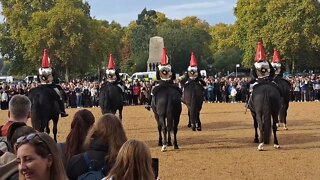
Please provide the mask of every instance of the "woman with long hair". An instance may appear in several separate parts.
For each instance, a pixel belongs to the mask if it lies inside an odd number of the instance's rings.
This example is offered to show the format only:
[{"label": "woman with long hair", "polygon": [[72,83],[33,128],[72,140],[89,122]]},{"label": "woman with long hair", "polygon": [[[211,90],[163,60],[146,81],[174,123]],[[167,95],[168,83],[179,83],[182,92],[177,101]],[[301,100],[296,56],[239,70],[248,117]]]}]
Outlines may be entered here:
[{"label": "woman with long hair", "polygon": [[79,154],[83,152],[83,144],[90,128],[92,127],[95,121],[95,118],[93,114],[89,110],[83,109],[75,113],[73,120],[71,124],[71,130],[66,139],[66,149],[65,154],[67,161],[74,155]]},{"label": "woman with long hair", "polygon": [[125,143],[124,143],[119,152],[115,163],[109,174],[104,180],[131,180],[135,179],[144,180],[153,180],[155,179],[152,167],[152,160],[150,150],[144,142],[136,140],[129,140]]},{"label": "woman with long hair", "polygon": [[19,171],[19,179],[31,179],[54,180],[66,180],[68,179],[66,175],[59,151],[56,145],[56,143],[48,134],[44,133],[33,133],[19,138],[18,137],[15,147],[17,154],[17,159]]},{"label": "woman with long hair", "polygon": [[[121,122],[118,117],[112,114],[107,113],[102,116],[93,127],[89,131],[84,143],[85,152],[74,156],[69,160],[67,167],[67,172],[68,176],[71,180],[76,179],[81,175],[92,170],[100,170],[103,168],[104,173],[107,174],[111,168],[114,163],[120,148],[124,142],[126,142],[127,138]],[[89,160],[90,164],[93,169],[89,169],[87,161]]]}]

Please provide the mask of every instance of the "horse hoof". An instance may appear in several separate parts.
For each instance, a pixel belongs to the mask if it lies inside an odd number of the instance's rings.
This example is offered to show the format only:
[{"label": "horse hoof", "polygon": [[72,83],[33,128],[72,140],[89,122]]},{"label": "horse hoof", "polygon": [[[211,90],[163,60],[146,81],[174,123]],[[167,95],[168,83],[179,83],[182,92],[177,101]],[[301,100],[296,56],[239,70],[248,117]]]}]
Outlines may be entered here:
[{"label": "horse hoof", "polygon": [[174,149],[179,149],[178,145],[174,145]]},{"label": "horse hoof", "polygon": [[168,142],[167,144],[168,146],[172,146],[172,142]]},{"label": "horse hoof", "polygon": [[186,126],[190,128],[191,126],[191,124],[189,124]]},{"label": "horse hoof", "polygon": [[276,123],[276,126],[279,127],[280,127],[280,123]]},{"label": "horse hoof", "polygon": [[283,127],[283,130],[288,130],[287,126],[285,124]]},{"label": "horse hoof", "polygon": [[201,127],[198,127],[197,130],[200,131],[202,130]]},{"label": "horse hoof", "polygon": [[258,151],[263,151],[264,149],[263,144],[264,146],[264,143],[260,143],[258,147]]},{"label": "horse hoof", "polygon": [[167,150],[167,146],[165,145],[163,145],[161,149],[162,152],[166,152]]},{"label": "horse hoof", "polygon": [[163,143],[162,142],[158,142],[158,146],[163,146]]},{"label": "horse hoof", "polygon": [[256,139],[254,139],[254,143],[259,143],[259,141],[256,137]]},{"label": "horse hoof", "polygon": [[277,149],[281,148],[280,147],[280,145],[276,144],[274,144],[274,148]]},{"label": "horse hoof", "polygon": [[192,131],[196,131],[196,128],[192,128]]}]

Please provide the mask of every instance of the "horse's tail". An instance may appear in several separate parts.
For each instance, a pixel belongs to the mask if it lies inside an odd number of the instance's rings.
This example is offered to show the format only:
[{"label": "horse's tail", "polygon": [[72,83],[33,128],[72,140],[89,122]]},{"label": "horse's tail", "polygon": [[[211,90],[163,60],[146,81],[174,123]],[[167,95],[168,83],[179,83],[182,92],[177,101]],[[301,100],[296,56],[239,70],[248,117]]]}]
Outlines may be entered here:
[{"label": "horse's tail", "polygon": [[31,116],[32,126],[33,128],[39,131],[42,129],[43,125],[42,123],[43,123],[40,117],[39,111],[37,111],[41,108],[40,103],[40,94],[35,94],[35,95],[32,99],[32,109],[31,113],[32,112]]},{"label": "horse's tail", "polygon": [[270,112],[271,104],[268,89],[266,89],[268,88],[264,89],[264,100],[262,101],[263,105],[262,110],[263,110],[262,117],[262,121],[264,130],[263,136],[264,134],[264,142],[265,144],[269,144],[270,143],[271,131],[271,110]]}]

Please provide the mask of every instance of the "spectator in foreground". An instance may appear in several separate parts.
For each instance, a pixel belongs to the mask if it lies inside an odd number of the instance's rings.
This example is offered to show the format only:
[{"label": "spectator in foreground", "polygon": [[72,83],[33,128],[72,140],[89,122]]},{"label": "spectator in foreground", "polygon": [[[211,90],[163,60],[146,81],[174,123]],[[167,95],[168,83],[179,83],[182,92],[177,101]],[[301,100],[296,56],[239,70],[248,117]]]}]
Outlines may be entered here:
[{"label": "spectator in foreground", "polygon": [[111,168],[114,163],[118,153],[122,145],[126,142],[127,138],[121,122],[115,115],[108,113],[101,117],[98,121],[89,132],[84,143],[85,152],[74,156],[70,159],[67,165],[67,172],[69,179],[73,180],[86,173],[90,171],[87,162],[86,164],[85,156],[87,156],[90,162],[94,162],[93,170],[100,170],[104,168],[103,173],[106,174],[110,171]]},{"label": "spectator in foreground", "polygon": [[23,95],[16,95],[12,97],[9,103],[9,108],[8,115],[9,119],[7,123],[2,126],[1,125],[0,131],[1,129],[0,134],[2,136],[7,136],[7,132],[11,125],[15,122],[20,122],[27,123],[27,121],[31,114],[31,102],[27,96]]},{"label": "spectator in foreground", "polygon": [[119,152],[115,163],[108,176],[102,180],[131,180],[135,179],[144,180],[150,180],[155,179],[152,167],[152,160],[150,150],[144,142],[136,140],[129,140],[125,143],[124,143]]},{"label": "spectator in foreground", "polygon": [[63,163],[66,165],[66,164],[72,156],[82,153],[84,151],[83,146],[86,137],[88,133],[88,132],[93,125],[95,121],[95,118],[90,110],[84,109],[76,112],[74,116],[73,120],[71,124],[71,128],[70,132],[67,137],[65,143],[61,143],[59,144],[61,148],[62,154],[65,155],[63,159],[67,160]]},{"label": "spectator in foreground", "polygon": [[15,147],[17,154],[17,161],[19,165],[19,179],[31,179],[54,180],[67,180],[67,178],[61,158],[61,156],[56,145],[56,143],[48,134],[44,133],[33,133],[26,136],[23,136],[18,139]]}]

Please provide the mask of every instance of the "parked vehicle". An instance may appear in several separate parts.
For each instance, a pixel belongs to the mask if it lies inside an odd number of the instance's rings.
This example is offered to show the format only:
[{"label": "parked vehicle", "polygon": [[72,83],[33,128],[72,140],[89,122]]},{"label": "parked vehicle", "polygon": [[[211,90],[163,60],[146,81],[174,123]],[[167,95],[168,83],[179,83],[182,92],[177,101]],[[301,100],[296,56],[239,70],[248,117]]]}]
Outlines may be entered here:
[{"label": "parked vehicle", "polygon": [[131,79],[130,78],[129,74],[125,73],[119,73],[120,77],[123,81],[127,80]]},{"label": "parked vehicle", "polygon": [[14,80],[13,76],[0,76],[0,82],[12,83]]},{"label": "parked vehicle", "polygon": [[28,83],[37,82],[38,80],[38,79],[37,75],[28,75],[30,76],[26,76],[24,79],[25,82]]},{"label": "parked vehicle", "polygon": [[131,82],[135,80],[141,81],[156,80],[156,72],[154,71],[151,71],[147,72],[137,72],[132,75],[129,80]]}]

